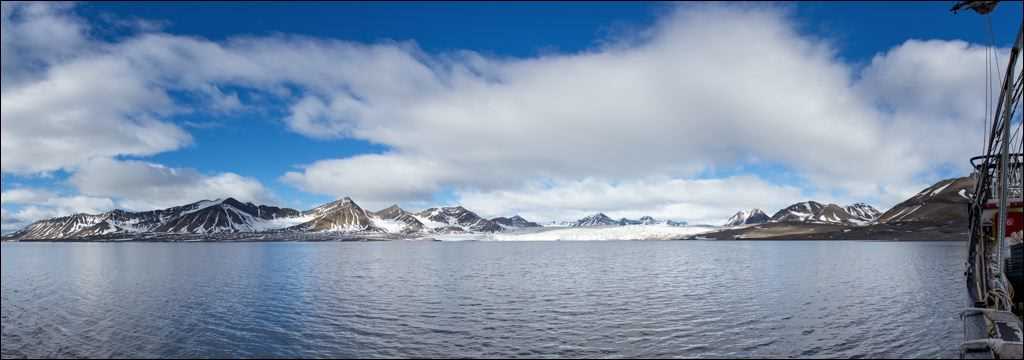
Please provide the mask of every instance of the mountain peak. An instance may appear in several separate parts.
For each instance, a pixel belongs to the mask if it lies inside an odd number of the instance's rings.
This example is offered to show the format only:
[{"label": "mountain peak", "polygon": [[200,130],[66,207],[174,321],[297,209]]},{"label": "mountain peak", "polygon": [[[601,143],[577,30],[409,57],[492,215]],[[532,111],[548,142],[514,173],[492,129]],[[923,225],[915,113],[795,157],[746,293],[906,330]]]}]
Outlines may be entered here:
[{"label": "mountain peak", "polygon": [[765,223],[771,220],[762,210],[755,208],[752,209],[739,211],[729,218],[724,226],[733,226],[757,224]]},{"label": "mountain peak", "polygon": [[570,226],[577,227],[599,226],[610,225],[619,225],[619,221],[614,220],[609,217],[603,213],[596,213],[596,214],[583,218],[575,222]]},{"label": "mountain peak", "polygon": [[926,188],[912,197],[894,206],[883,214],[879,215],[877,221],[881,223],[929,223],[941,224],[957,222],[961,222],[968,217],[966,204],[970,203],[976,180],[973,176],[942,180]]},{"label": "mountain peak", "polygon": [[499,225],[504,228],[509,229],[537,227],[542,227],[539,224],[529,221],[522,217],[518,215],[513,216],[508,218],[503,217],[499,217],[491,219],[490,221]]}]

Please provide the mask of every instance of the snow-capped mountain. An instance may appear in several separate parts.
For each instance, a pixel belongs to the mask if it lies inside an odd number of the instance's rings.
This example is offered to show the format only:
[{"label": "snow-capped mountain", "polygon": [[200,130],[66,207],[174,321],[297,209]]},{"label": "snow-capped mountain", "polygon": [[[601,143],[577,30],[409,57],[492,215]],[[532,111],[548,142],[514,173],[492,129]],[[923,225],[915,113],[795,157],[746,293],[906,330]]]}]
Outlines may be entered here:
[{"label": "snow-capped mountain", "polygon": [[779,211],[771,217],[771,221],[776,222],[799,223],[803,222],[810,223],[840,224],[853,225],[863,225],[874,221],[877,216],[878,211],[869,205],[858,203],[845,208],[835,204],[824,204],[813,201],[807,201],[794,204],[786,208]]},{"label": "snow-capped mountain", "polygon": [[612,219],[606,215],[602,213],[598,213],[593,215],[580,219],[569,226],[574,227],[583,227],[600,226],[619,225],[620,222]]},{"label": "snow-capped mountain", "polygon": [[756,208],[745,211],[739,211],[728,219],[725,226],[735,226],[766,223],[771,220],[762,210]]},{"label": "snow-capped mountain", "polygon": [[251,203],[242,203],[232,198],[224,200],[198,202],[182,208],[173,208],[168,211],[176,216],[165,218],[158,227],[148,231],[159,233],[176,233],[199,234],[251,232],[259,231],[266,228],[266,222],[282,218],[293,218],[299,215],[298,211],[267,206],[258,206]]},{"label": "snow-capped mountain", "polygon": [[688,222],[686,221],[680,221],[666,220],[666,225],[678,227],[683,227],[688,226]]},{"label": "snow-capped mountain", "polygon": [[772,216],[771,221],[778,222],[806,222],[812,219],[824,209],[824,205],[814,201],[807,201],[794,204],[777,212]]},{"label": "snow-capped mountain", "polygon": [[472,232],[496,232],[504,230],[501,226],[489,220],[483,218],[461,206],[454,207],[432,208],[423,211],[413,216],[433,232],[447,233]]},{"label": "snow-capped mountain", "polygon": [[542,227],[538,224],[533,222],[528,221],[518,215],[511,217],[499,217],[489,220],[497,224],[505,229],[518,229],[527,228]]},{"label": "snow-capped mountain", "polygon": [[858,219],[865,222],[870,222],[874,221],[880,217],[881,212],[875,208],[870,205],[863,203],[856,203],[846,207],[845,210],[849,213],[851,217]]},{"label": "snow-capped mountain", "polygon": [[878,222],[887,223],[930,222],[939,224],[965,221],[968,217],[968,210],[966,204],[970,203],[973,190],[976,182],[973,177],[963,177],[944,180],[926,188],[912,197],[896,205],[878,217]]},{"label": "snow-capped mountain", "polygon": [[323,205],[303,213],[306,217],[312,217],[307,222],[294,226],[290,230],[313,232],[386,232],[382,229],[377,227],[371,219],[371,214],[357,205],[351,198],[345,198]]},{"label": "snow-capped mountain", "polygon": [[264,230],[283,220],[297,217],[300,213],[296,210],[243,203],[230,198],[225,200],[203,201],[167,209],[142,212],[132,212],[117,210],[95,215],[79,214],[39,221],[9,236],[21,239],[62,239],[125,234],[156,233],[173,233],[206,234],[252,232]]},{"label": "snow-capped mountain", "polygon": [[617,221],[618,226],[619,225],[623,225],[621,226],[630,225],[641,225],[643,221],[639,220],[635,220],[626,218],[622,218]]},{"label": "snow-capped mountain", "polygon": [[391,233],[416,233],[421,231],[425,228],[424,224],[417,219],[413,214],[406,211],[395,205],[374,213],[371,219],[378,228],[384,229]]}]

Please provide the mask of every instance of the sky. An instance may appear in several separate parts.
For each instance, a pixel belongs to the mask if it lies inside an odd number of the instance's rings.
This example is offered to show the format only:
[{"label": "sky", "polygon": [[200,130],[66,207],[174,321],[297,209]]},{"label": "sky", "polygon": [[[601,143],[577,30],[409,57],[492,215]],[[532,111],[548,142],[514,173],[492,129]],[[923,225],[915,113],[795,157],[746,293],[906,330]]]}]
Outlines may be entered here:
[{"label": "sky", "polygon": [[938,180],[969,174],[967,159],[982,148],[989,79],[1005,67],[1008,50],[1021,24],[1021,2],[1006,2],[989,16],[949,13],[952,2],[896,3],[144,3],[26,3],[2,2],[2,120],[0,163],[3,231],[10,231],[40,219],[77,213],[161,208],[224,197],[305,210],[347,195],[370,211],[396,204],[410,210],[459,204],[488,217],[518,214],[535,221],[571,220],[600,211],[616,218],[650,216],[696,223],[720,223],[740,209],[759,208],[771,213],[798,201],[871,204],[882,211]]}]

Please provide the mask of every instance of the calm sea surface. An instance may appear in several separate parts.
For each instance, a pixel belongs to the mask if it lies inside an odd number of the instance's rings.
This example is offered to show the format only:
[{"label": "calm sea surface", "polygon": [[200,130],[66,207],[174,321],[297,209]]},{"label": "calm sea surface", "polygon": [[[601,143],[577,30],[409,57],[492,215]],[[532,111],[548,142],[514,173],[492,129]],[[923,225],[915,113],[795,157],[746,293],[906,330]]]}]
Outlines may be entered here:
[{"label": "calm sea surface", "polygon": [[244,243],[2,244],[2,357],[727,357],[956,357],[961,335],[958,313],[965,304],[962,278],[965,244],[956,242],[809,242],[650,241],[497,243],[493,242],[402,242],[370,243]]}]

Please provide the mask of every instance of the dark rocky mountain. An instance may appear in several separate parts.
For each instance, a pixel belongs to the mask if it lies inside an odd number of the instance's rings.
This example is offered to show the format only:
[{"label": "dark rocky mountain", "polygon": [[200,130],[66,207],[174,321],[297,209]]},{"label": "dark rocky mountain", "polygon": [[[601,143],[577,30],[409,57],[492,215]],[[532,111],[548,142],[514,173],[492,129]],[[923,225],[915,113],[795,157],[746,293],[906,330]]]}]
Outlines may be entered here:
[{"label": "dark rocky mountain", "polygon": [[[975,179],[966,177],[944,180],[928,187],[912,197],[898,204],[884,213],[876,216],[877,210],[867,205],[855,204],[843,209],[851,217],[849,221],[839,223],[818,221],[823,215],[825,219],[839,216],[837,207],[809,203],[799,203],[780,211],[780,219],[792,219],[798,221],[775,221],[744,228],[730,229],[697,235],[692,238],[725,239],[786,239],[797,240],[806,239],[829,240],[967,240],[968,206]],[[874,218],[870,223],[865,224],[863,219]]]},{"label": "dark rocky mountain", "polygon": [[160,233],[182,233],[195,234],[253,232],[261,230],[260,220],[270,220],[289,217],[298,217],[299,211],[267,206],[258,206],[251,203],[242,203],[232,198],[226,200],[195,203],[184,207],[168,209],[167,212],[175,215],[150,231]]},{"label": "dark rocky mountain", "polygon": [[507,229],[533,228],[542,226],[538,224],[533,222],[528,221],[520,216],[516,215],[511,217],[499,217],[489,220]]},{"label": "dark rocky mountain", "polygon": [[805,222],[821,213],[825,206],[823,204],[813,201],[807,201],[794,204],[777,212],[771,217],[771,221],[776,222]]},{"label": "dark rocky mountain", "polygon": [[381,219],[395,221],[400,223],[404,226],[400,232],[407,233],[413,233],[421,231],[424,229],[424,224],[417,219],[413,214],[406,211],[395,205],[392,206],[374,213],[375,216]]},{"label": "dark rocky mountain", "polygon": [[262,230],[262,223],[266,220],[298,216],[299,212],[295,210],[244,203],[230,198],[225,200],[202,201],[182,206],[159,210],[140,212],[130,212],[122,210],[116,210],[96,215],[80,214],[39,221],[9,236],[18,239],[57,239],[80,238],[147,233],[179,233],[204,234],[250,232]]},{"label": "dark rocky mountain", "polygon": [[498,232],[504,230],[501,226],[494,222],[483,218],[461,206],[454,207],[434,208],[427,209],[415,215],[419,218],[428,221],[422,221],[429,227],[433,227],[435,232],[444,232],[448,233],[457,232]]},{"label": "dark rocky mountain", "polygon": [[[462,207],[435,208],[414,214],[393,206],[375,213],[364,210],[348,197],[301,213],[295,210],[240,202],[234,199],[203,201],[172,208],[142,212],[116,210],[100,214],[79,214],[38,221],[15,233],[5,236],[3,240],[106,240],[132,238],[159,241],[171,240],[266,239],[309,239],[320,240],[343,239],[393,239],[432,234],[495,232],[507,229],[539,226],[520,217],[485,219]],[[975,181],[970,178],[958,178],[941,181],[881,214],[871,206],[860,203],[844,207],[810,201],[795,204],[779,211],[766,223],[761,223],[767,215],[759,211],[742,212],[730,220],[742,219],[749,226],[699,234],[700,238],[789,239],[899,239],[922,240],[962,239],[966,230],[967,212],[966,207]],[[575,227],[614,226],[625,224],[657,224],[657,220],[647,215],[637,220],[625,219],[615,220],[599,212],[568,225]],[[667,221],[667,225],[684,226],[685,222]]]},{"label": "dark rocky mountain", "polygon": [[621,219],[617,221],[618,225],[623,225],[621,226],[630,225],[641,225],[642,221],[638,220],[634,220],[625,218],[621,218]]},{"label": "dark rocky mountain", "polygon": [[345,197],[346,198],[326,204],[303,213],[306,216],[313,216],[312,220],[290,228],[292,230],[312,232],[384,232],[384,230],[374,225],[371,219],[371,214],[357,205],[352,199]]},{"label": "dark rocky mountain", "polygon": [[857,203],[850,205],[845,208],[846,212],[852,217],[860,220],[866,222],[871,222],[877,220],[881,214],[881,212],[875,208],[870,205],[863,203]]},{"label": "dark rocky mountain", "polygon": [[666,224],[670,226],[680,226],[678,227],[687,226],[688,224],[688,222],[684,221],[677,221],[669,220],[665,222],[667,223]]},{"label": "dark rocky mountain", "polygon": [[104,220],[104,215],[75,214],[36,222],[19,231],[13,233],[8,236],[9,238],[26,239],[56,239],[70,237],[80,237],[100,233],[110,233],[118,231],[109,224],[101,224]]},{"label": "dark rocky mountain", "polygon": [[975,181],[973,177],[964,177],[943,180],[927,188],[910,198],[896,205],[878,217],[879,223],[890,224],[923,222],[937,224],[955,223],[959,222],[966,223],[968,216],[968,205],[974,189]]},{"label": "dark rocky mountain", "polygon": [[878,211],[869,205],[859,203],[845,207],[845,208],[835,204],[824,204],[813,201],[807,201],[794,204],[786,208],[779,211],[771,217],[771,222],[792,223],[811,223],[834,224],[864,225],[874,221],[877,216]]},{"label": "dark rocky mountain", "polygon": [[745,211],[739,211],[727,220],[725,226],[735,226],[757,224],[765,223],[771,220],[762,210],[756,208]]},{"label": "dark rocky mountain", "polygon": [[581,227],[600,226],[619,225],[620,222],[612,219],[606,215],[602,213],[598,213],[581,219],[571,224],[572,227]]},{"label": "dark rocky mountain", "polygon": [[621,218],[618,222],[619,225],[651,225],[659,223],[657,220],[650,216],[643,216],[642,218],[636,219]]}]

